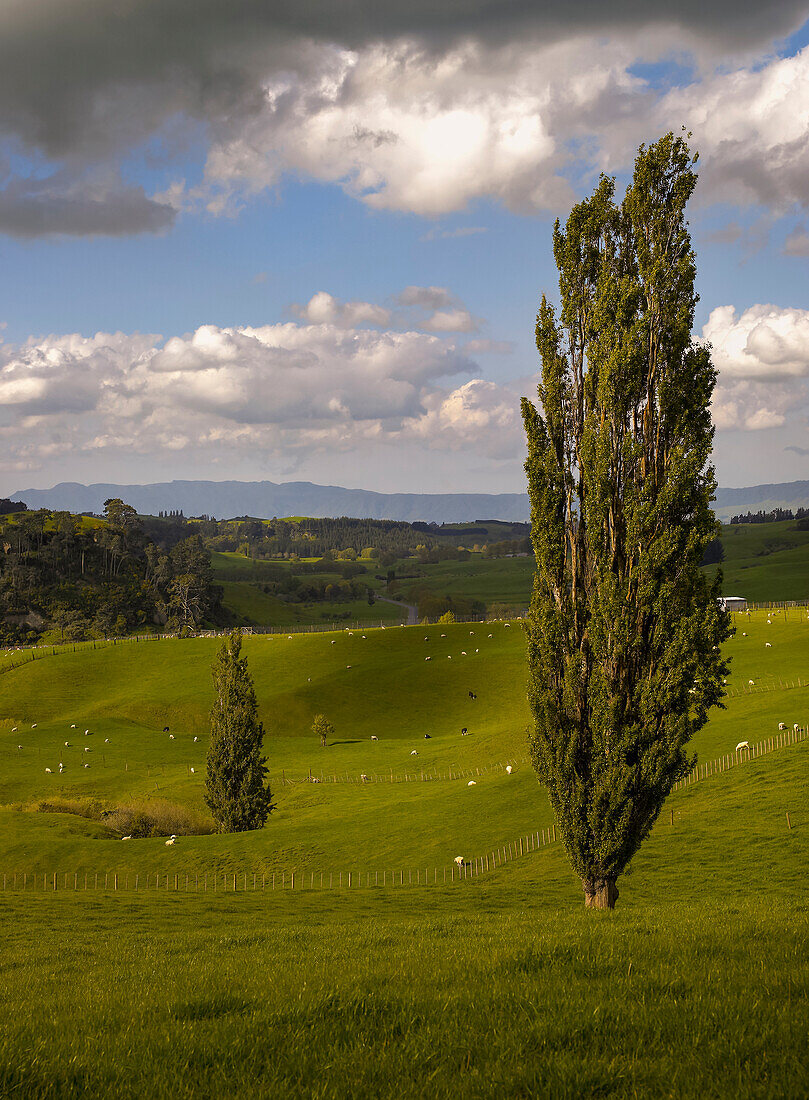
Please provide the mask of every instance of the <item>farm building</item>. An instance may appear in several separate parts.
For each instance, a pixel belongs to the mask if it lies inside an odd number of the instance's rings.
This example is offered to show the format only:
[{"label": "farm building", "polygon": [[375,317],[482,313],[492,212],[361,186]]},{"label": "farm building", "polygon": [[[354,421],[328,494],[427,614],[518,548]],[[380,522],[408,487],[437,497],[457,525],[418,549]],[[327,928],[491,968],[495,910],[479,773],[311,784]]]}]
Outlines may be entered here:
[{"label": "farm building", "polygon": [[721,597],[719,601],[724,610],[735,611],[743,611],[747,609],[747,598],[738,596]]}]

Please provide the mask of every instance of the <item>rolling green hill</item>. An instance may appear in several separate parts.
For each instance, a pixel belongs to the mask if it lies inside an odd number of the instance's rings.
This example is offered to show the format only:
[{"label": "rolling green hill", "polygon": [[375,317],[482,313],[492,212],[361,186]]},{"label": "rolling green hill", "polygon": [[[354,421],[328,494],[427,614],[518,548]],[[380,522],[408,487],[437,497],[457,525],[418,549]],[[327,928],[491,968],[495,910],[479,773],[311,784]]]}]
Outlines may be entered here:
[{"label": "rolling green hill", "polygon": [[[266,830],[234,838],[188,837],[183,850],[184,863],[197,869],[226,865],[258,869],[301,865],[326,867],[396,858],[446,864],[461,836],[478,851],[551,824],[549,809],[527,763],[524,649],[519,624],[496,623],[245,638],[244,648],[256,683],[278,809]],[[132,799],[166,799],[201,814],[211,666],[218,640],[214,638],[128,643],[49,656],[0,675],[0,804],[27,805],[56,796],[94,798],[121,805]],[[740,629],[728,645],[733,661],[727,710],[715,712],[695,747],[703,759],[731,752],[738,740],[757,741],[773,733],[779,722],[806,724],[809,719],[809,618],[805,612],[737,616]],[[46,869],[58,855],[59,865],[93,869],[112,861],[133,870],[174,865],[174,856],[158,839],[123,848],[95,822],[4,809],[0,865]],[[333,744],[323,751],[310,730],[313,714],[324,711],[337,728]],[[447,776],[482,769],[476,791]],[[310,771],[333,781],[316,786],[299,782]],[[361,772],[381,780],[356,789]],[[517,765],[511,777],[495,766],[508,762]],[[448,777],[423,782],[420,775]]]}]

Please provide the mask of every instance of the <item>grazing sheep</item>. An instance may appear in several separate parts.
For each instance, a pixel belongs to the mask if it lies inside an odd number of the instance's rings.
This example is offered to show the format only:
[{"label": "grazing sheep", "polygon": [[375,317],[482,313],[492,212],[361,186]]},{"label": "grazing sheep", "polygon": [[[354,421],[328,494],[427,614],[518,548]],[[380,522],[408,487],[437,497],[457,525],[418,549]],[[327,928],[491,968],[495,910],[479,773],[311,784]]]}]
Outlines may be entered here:
[{"label": "grazing sheep", "polygon": [[71,747],[71,745],[69,742],[65,742],[64,745],[66,747]]},{"label": "grazing sheep", "polygon": [[470,636],[472,636],[476,633],[475,632],[470,630],[469,632]]},{"label": "grazing sheep", "polygon": [[489,639],[493,638],[493,634],[489,634],[488,637]]},{"label": "grazing sheep", "polygon": [[165,842],[165,845],[168,846],[174,845],[177,839],[173,836]]},{"label": "grazing sheep", "polygon": [[71,730],[76,728],[76,723],[74,723],[70,725]]},{"label": "grazing sheep", "polygon": [[331,640],[330,644],[332,644],[332,645],[336,644],[335,639]]},{"label": "grazing sheep", "polygon": [[801,732],[801,728],[798,724],[794,724],[793,729],[794,732]]},{"label": "grazing sheep", "polygon": [[171,734],[169,734],[170,739],[175,739],[175,735]]},{"label": "grazing sheep", "polygon": [[17,728],[16,726],[12,728],[11,732],[17,732],[18,730],[18,726]]},{"label": "grazing sheep", "polygon": [[467,654],[466,651],[461,651],[461,655],[464,656],[468,655]]},{"label": "grazing sheep", "polygon": [[37,723],[33,723],[31,727],[33,729],[37,728]]},{"label": "grazing sheep", "polygon": [[476,785],[476,781],[472,780],[470,781],[469,781],[467,785],[469,786],[473,786]]},{"label": "grazing sheep", "polygon": [[451,655],[448,655],[448,659],[452,659]]},{"label": "grazing sheep", "polygon": [[734,751],[738,752],[744,750],[750,750],[749,742],[747,740],[740,742],[736,745],[736,747]]},{"label": "grazing sheep", "polygon": [[347,665],[346,668],[348,670],[349,670],[353,667],[351,665]]},{"label": "grazing sheep", "polygon": [[52,774],[52,769],[47,767],[46,766],[45,771],[48,774]]},{"label": "grazing sheep", "polygon": [[378,741],[378,736],[376,735],[371,735],[371,741]]},{"label": "grazing sheep", "polygon": [[368,781],[368,777],[366,773],[362,773],[360,777],[361,781],[364,783]]},{"label": "grazing sheep", "polygon": [[747,633],[745,632],[743,632],[742,636],[745,637],[747,637]]},{"label": "grazing sheep", "polygon": [[195,774],[195,769],[192,765],[192,767],[190,767],[190,772],[191,774]]},{"label": "grazing sheep", "polygon": [[428,643],[429,639],[426,635],[423,640]]},{"label": "grazing sheep", "polygon": [[90,767],[90,764],[88,763],[86,763],[82,766],[86,769]]},{"label": "grazing sheep", "polygon": [[755,682],[751,679],[749,680],[748,681],[748,685],[751,686],[755,686],[754,683]]},{"label": "grazing sheep", "polygon": [[512,624],[508,623],[505,623],[504,626],[508,628]]},{"label": "grazing sheep", "polygon": [[772,648],[771,643],[767,642],[769,643],[765,643],[765,647],[768,648]]},{"label": "grazing sheep", "polygon": [[88,729],[84,731],[85,735],[88,735],[90,733],[89,729]]},{"label": "grazing sheep", "polygon": [[194,743],[198,742],[199,738],[198,736],[194,736],[193,741]]},{"label": "grazing sheep", "polygon": [[418,754],[417,750],[412,750],[410,754],[410,755],[415,756],[419,755]]},{"label": "grazing sheep", "polygon": [[105,739],[104,743],[107,744],[109,743],[109,738],[105,738]]},{"label": "grazing sheep", "polygon": [[91,750],[89,747],[85,747],[84,750],[85,753],[90,752]]},{"label": "grazing sheep", "polygon": [[121,840],[125,840],[124,841],[133,839],[132,838],[132,835],[129,835],[121,837]]},{"label": "grazing sheep", "polygon": [[785,723],[781,722],[778,726],[778,730],[780,731],[784,731],[788,728],[787,727]]},{"label": "grazing sheep", "polygon": [[443,633],[439,636],[442,638],[446,638],[446,634]]},{"label": "grazing sheep", "polygon": [[363,640],[366,640],[366,636],[364,635],[361,636]]},{"label": "grazing sheep", "polygon": [[18,750],[22,750],[23,746],[22,745],[18,745]]},{"label": "grazing sheep", "polygon": [[454,859],[455,864],[459,866],[459,867],[463,866],[465,861],[463,856],[456,856]]},{"label": "grazing sheep", "polygon": [[506,773],[510,775],[512,772],[512,767],[511,765],[507,765],[505,769]]}]

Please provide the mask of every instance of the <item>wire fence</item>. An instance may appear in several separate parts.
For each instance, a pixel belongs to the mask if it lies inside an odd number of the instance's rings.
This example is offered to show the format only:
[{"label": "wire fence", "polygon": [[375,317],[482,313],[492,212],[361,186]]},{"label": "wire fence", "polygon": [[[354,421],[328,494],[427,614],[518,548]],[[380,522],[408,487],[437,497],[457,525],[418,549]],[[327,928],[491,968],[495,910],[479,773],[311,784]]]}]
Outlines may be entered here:
[{"label": "wire fence", "polygon": [[[253,872],[154,871],[145,873],[112,871],[102,872],[15,872],[3,874],[3,891],[20,891],[28,893],[101,891],[152,894],[178,892],[211,894],[286,891],[312,891],[370,889],[392,889],[408,887],[455,886],[479,879],[521,858],[560,842],[561,838],[554,823],[547,828],[523,834],[515,840],[470,859],[460,855],[448,865],[428,867],[355,869],[335,871],[305,869]],[[758,759],[775,751],[807,740],[807,727],[794,725],[772,737],[699,765],[671,789],[676,792]],[[670,806],[670,825],[674,827],[674,808]],[[787,828],[792,829],[790,814],[786,813]]]}]

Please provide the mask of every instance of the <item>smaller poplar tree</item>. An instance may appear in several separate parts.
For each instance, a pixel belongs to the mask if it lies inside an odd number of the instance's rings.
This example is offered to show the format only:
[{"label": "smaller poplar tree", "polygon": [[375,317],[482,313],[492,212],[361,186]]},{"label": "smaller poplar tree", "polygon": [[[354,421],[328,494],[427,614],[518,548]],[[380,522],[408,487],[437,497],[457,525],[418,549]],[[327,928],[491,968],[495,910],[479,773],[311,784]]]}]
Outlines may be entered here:
[{"label": "smaller poplar tree", "polygon": [[221,833],[245,831],[263,827],[273,808],[270,789],[266,784],[266,758],[261,754],[264,731],[258,716],[258,706],[253,682],[247,667],[246,658],[240,656],[242,640],[241,630],[235,630],[224,639],[212,668],[215,698],[211,711],[211,736],[207,759],[205,800]]},{"label": "smaller poplar tree", "polygon": [[319,714],[314,717],[312,728],[313,732],[318,736],[322,747],[326,748],[328,737],[334,737],[335,729],[331,722],[323,714]]}]

